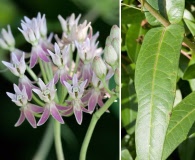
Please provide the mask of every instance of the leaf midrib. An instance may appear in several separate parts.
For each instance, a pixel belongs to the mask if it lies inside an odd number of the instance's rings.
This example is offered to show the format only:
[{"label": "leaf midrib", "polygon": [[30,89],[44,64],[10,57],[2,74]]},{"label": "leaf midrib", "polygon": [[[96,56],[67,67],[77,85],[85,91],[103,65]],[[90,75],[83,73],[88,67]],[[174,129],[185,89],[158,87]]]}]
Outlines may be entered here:
[{"label": "leaf midrib", "polygon": [[150,107],[151,118],[150,119],[150,127],[149,142],[149,150],[148,159],[150,160],[150,156],[151,150],[150,151],[151,145],[150,145],[151,143],[151,130],[153,130],[153,128],[151,128],[152,124],[152,116],[153,118],[152,114],[153,115],[152,113],[154,105],[153,104],[154,86],[155,86],[154,84],[157,70],[156,66],[157,67],[160,54],[160,50],[163,42],[163,39],[165,35],[166,27],[162,32],[160,39],[160,41],[158,47],[157,54],[155,60],[154,67],[152,82],[151,98],[150,103],[151,104]]}]

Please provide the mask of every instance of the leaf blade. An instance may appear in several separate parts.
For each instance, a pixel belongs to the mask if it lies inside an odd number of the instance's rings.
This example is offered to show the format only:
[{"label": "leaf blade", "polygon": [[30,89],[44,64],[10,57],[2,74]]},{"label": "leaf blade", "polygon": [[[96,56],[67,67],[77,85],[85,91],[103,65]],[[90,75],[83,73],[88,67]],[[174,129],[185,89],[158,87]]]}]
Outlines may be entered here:
[{"label": "leaf blade", "polygon": [[193,92],[189,95],[173,109],[172,115],[170,121],[165,140],[163,154],[163,159],[166,159],[179,144],[186,139],[189,131],[193,124],[195,120],[195,105],[194,101],[195,97],[195,92]]},{"label": "leaf blade", "polygon": [[137,153],[138,159],[144,160],[151,159],[161,159],[162,155],[163,145],[169,120],[169,114],[172,108],[176,87],[176,82],[178,66],[181,44],[183,39],[183,35],[184,31],[182,26],[177,25],[171,25],[166,28],[162,27],[151,29],[146,35],[138,57],[137,62],[135,74],[135,86],[137,94],[138,100],[138,113],[136,125],[136,143]]}]

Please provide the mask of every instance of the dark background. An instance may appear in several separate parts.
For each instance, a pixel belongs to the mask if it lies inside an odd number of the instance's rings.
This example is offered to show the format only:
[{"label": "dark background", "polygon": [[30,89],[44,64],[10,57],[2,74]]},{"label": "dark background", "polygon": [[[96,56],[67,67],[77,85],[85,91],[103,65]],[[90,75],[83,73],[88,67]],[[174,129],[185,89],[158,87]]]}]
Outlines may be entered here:
[{"label": "dark background", "polygon": [[[48,33],[53,32],[60,35],[62,30],[59,22],[57,18],[58,14],[65,18],[69,16],[72,13],[86,15],[90,12],[89,17],[92,17],[93,22],[92,25],[94,32],[98,31],[100,32],[99,43],[100,46],[104,47],[105,39],[109,35],[110,29],[113,24],[119,24],[119,4],[118,0],[101,0],[97,4],[95,0],[87,0],[82,3],[82,0],[57,0],[53,1],[43,0],[30,0],[26,1],[22,0],[0,0],[0,28],[6,28],[7,24],[10,24],[13,34],[16,39],[16,47],[17,47],[26,51],[30,51],[30,45],[26,43],[22,35],[17,28],[20,27],[20,21],[25,16],[31,18],[37,16],[37,12],[45,13],[46,15],[48,29]],[[13,92],[13,82],[17,84],[17,79],[8,71],[3,71],[5,68],[0,61],[0,68],[2,70],[0,74],[0,148],[0,160],[30,160],[37,150],[47,125],[47,123],[37,129],[33,129],[26,120],[20,127],[13,127],[19,117],[19,108],[6,96],[5,91]],[[87,156],[87,160],[119,160],[119,108],[117,103],[111,107],[111,113],[105,113],[97,124],[88,149]],[[64,119],[66,123],[75,135],[77,137],[72,142],[71,146],[65,143],[69,141],[69,135],[68,130],[66,133],[66,125],[63,129],[63,134],[67,135],[62,140],[65,158],[67,160],[78,160],[79,153],[81,145],[91,118],[91,115],[84,113],[84,118],[81,126],[77,124],[74,116]],[[9,61],[9,52],[0,49],[0,60],[4,60]],[[56,158],[54,145],[53,145],[46,160],[55,160]]]}]

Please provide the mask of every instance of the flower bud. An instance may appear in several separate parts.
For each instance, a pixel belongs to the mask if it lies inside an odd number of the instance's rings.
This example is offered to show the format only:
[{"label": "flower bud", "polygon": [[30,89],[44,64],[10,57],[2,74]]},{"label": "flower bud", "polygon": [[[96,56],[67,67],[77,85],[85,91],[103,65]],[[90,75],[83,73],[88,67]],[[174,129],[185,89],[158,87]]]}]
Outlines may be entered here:
[{"label": "flower bud", "polygon": [[93,62],[93,69],[98,78],[101,79],[105,78],[105,77],[107,73],[107,69],[106,65],[102,59],[101,57],[97,56],[95,56]]},{"label": "flower bud", "polygon": [[119,85],[119,81],[120,73],[118,67],[115,71],[114,78],[116,85],[120,86]]},{"label": "flower bud", "polygon": [[120,32],[120,30],[118,26],[117,25],[113,25],[112,29],[111,27],[110,35],[111,39],[118,38],[119,38]]},{"label": "flower bud", "polygon": [[106,45],[110,45],[112,40],[110,36],[108,36],[106,40]]},{"label": "flower bud", "polygon": [[104,58],[107,64],[108,64],[112,67],[116,65],[118,61],[118,56],[115,50],[112,45],[108,45],[105,47],[104,54]]},{"label": "flower bud", "polygon": [[116,52],[119,58],[120,49],[119,51],[119,39],[118,38],[114,38],[111,43]]},{"label": "flower bud", "polygon": [[1,34],[2,34],[2,38],[0,38],[0,47],[2,47],[4,49],[8,50],[13,51],[15,47],[15,40],[12,34],[10,26],[8,24],[8,30],[7,31],[4,29],[2,29]]}]

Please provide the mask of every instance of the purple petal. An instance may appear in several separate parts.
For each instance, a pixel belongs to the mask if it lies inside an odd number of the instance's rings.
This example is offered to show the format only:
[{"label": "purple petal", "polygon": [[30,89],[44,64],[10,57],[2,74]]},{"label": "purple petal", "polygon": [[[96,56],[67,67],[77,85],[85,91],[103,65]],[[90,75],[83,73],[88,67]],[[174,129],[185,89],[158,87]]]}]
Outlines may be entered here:
[{"label": "purple petal", "polygon": [[50,106],[50,108],[51,116],[52,114],[53,118],[60,122],[62,124],[64,124],[64,122],[60,114],[55,105],[56,104]]},{"label": "purple petal", "polygon": [[41,59],[46,62],[50,62],[50,59],[47,57],[45,52],[44,51],[40,51],[39,50],[38,55],[40,58]]},{"label": "purple petal", "polygon": [[79,87],[80,87],[80,91],[83,92],[84,92],[84,89],[87,82],[87,79],[81,83]]},{"label": "purple petal", "polygon": [[24,122],[25,118],[24,112],[25,111],[21,110],[19,119],[18,120],[14,126],[17,127],[19,126]]},{"label": "purple petal", "polygon": [[63,111],[69,110],[69,109],[73,107],[71,106],[63,106],[56,104],[57,109]]},{"label": "purple petal", "polygon": [[32,89],[34,93],[35,92],[39,97],[40,95],[41,97],[42,93],[39,89]]},{"label": "purple petal", "polygon": [[67,89],[69,93],[72,93],[72,88],[70,84],[65,81],[63,81],[63,82]]},{"label": "purple petal", "polygon": [[81,125],[83,117],[83,114],[81,108],[80,110],[76,110],[74,107],[74,114],[78,124]]},{"label": "purple petal", "polygon": [[14,85],[14,89],[15,93],[20,94],[22,93],[19,87],[15,84]]},{"label": "purple petal", "polygon": [[11,58],[13,63],[18,65],[20,63],[17,57],[14,53],[11,53]]},{"label": "purple petal", "polygon": [[92,112],[88,110],[84,107],[82,107],[82,111],[86,113],[90,113],[91,115]]},{"label": "purple petal", "polygon": [[34,104],[29,103],[28,106],[30,109],[31,110],[36,113],[42,113],[44,110],[44,108],[36,105]]},{"label": "purple petal", "polygon": [[78,85],[78,79],[76,74],[74,74],[72,81],[74,87],[77,87]]},{"label": "purple petal", "polygon": [[30,61],[30,68],[33,68],[37,62],[38,57],[36,52],[33,51],[31,54]]},{"label": "purple petal", "polygon": [[16,95],[8,92],[6,92],[6,93],[10,99],[15,100],[16,100]]},{"label": "purple petal", "polygon": [[62,113],[63,116],[68,116],[73,113],[73,107],[70,108],[70,109]]},{"label": "purple petal", "polygon": [[37,124],[37,126],[40,126],[46,122],[49,117],[50,113],[50,111],[48,107],[46,106],[44,111],[40,119]]},{"label": "purple petal", "polygon": [[91,95],[91,91],[90,91],[86,93],[81,99],[82,102],[84,102],[88,101]]},{"label": "purple petal", "polygon": [[54,84],[56,84],[58,82],[59,78],[59,72],[57,71],[54,76]]},{"label": "purple petal", "polygon": [[33,128],[36,128],[36,122],[35,118],[33,114],[30,110],[26,109],[24,109],[24,114],[26,118]]},{"label": "purple petal", "polygon": [[98,101],[98,95],[94,94],[92,94],[89,100],[88,105],[88,110],[91,112],[93,112]]},{"label": "purple petal", "polygon": [[102,100],[102,97],[100,95],[98,98],[98,104],[101,108],[104,104]]},{"label": "purple petal", "polygon": [[21,82],[19,78],[19,86],[25,86],[25,90],[26,92],[25,93],[27,94],[29,102],[32,98],[32,89],[31,85],[28,85],[30,84],[23,82],[23,84],[21,79]]},{"label": "purple petal", "polygon": [[38,81],[39,85],[41,89],[42,90],[46,90],[47,88],[45,84],[42,80],[42,79],[39,78]]}]

